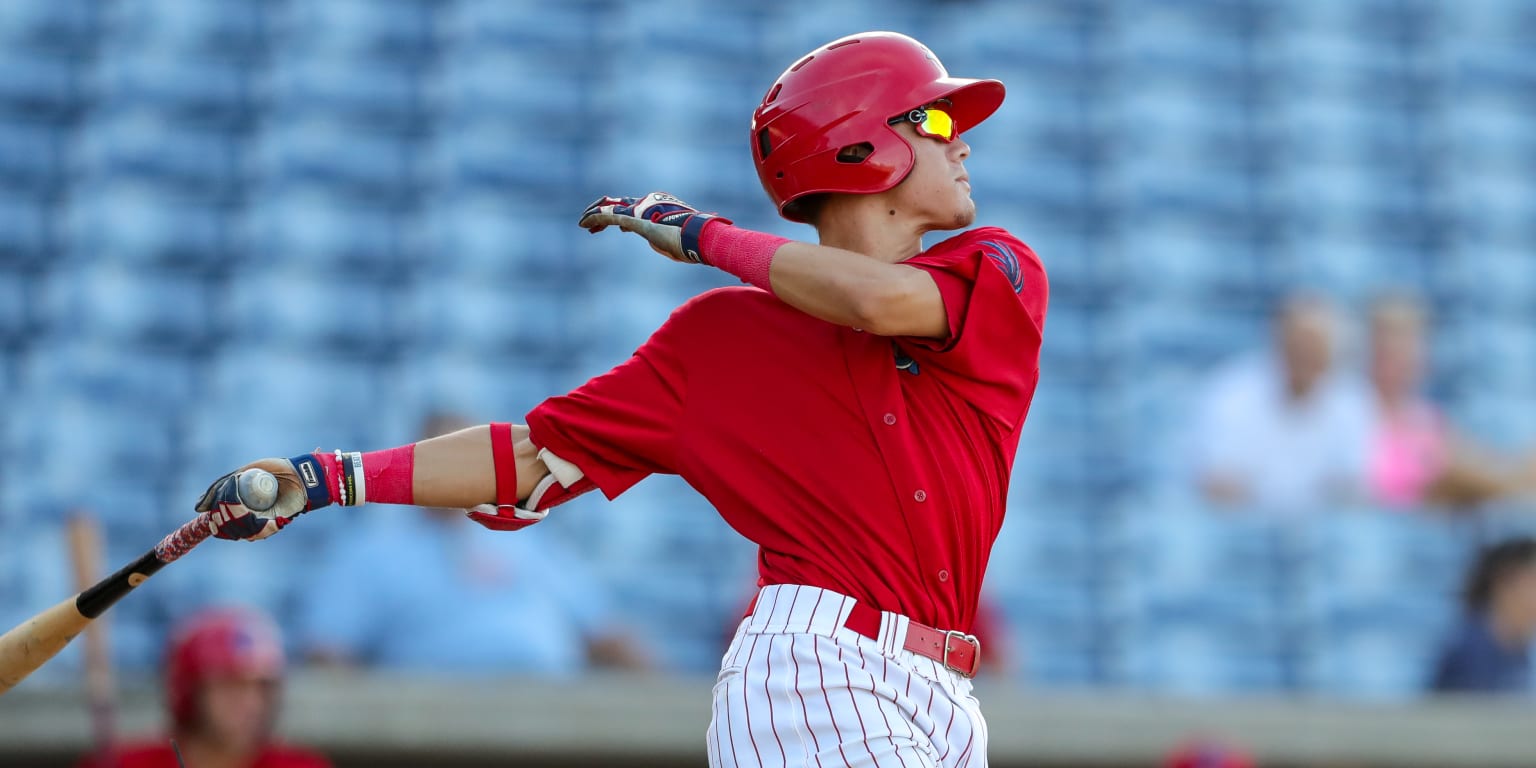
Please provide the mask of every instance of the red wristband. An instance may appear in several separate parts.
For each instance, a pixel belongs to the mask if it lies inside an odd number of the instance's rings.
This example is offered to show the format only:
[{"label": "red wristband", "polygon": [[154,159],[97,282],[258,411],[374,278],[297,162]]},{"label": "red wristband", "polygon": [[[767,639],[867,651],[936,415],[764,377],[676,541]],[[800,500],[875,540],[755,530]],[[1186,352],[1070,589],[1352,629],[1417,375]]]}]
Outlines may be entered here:
[{"label": "red wristband", "polygon": [[740,278],[750,284],[772,292],[770,277],[771,265],[774,255],[781,246],[792,241],[778,236],[735,227],[720,220],[707,222],[701,233],[699,244],[702,261]]},{"label": "red wristband", "polygon": [[414,505],[414,443],[394,448],[361,454],[365,481],[361,502]]},{"label": "red wristband", "polygon": [[312,455],[317,459],[324,471],[330,504],[343,504],[341,489],[344,481],[340,458],[333,453],[316,452]]},{"label": "red wristband", "polygon": [[516,461],[510,423],[491,423],[489,427],[496,481],[496,503],[500,506],[515,506],[518,501],[518,487]]}]

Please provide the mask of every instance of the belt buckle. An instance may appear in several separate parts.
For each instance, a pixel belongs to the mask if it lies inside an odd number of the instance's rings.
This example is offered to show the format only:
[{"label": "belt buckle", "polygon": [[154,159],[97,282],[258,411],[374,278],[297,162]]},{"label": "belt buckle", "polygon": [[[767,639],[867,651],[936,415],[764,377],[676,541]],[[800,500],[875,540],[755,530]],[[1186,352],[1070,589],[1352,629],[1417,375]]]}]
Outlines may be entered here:
[{"label": "belt buckle", "polygon": [[[955,630],[944,631],[944,645],[941,662],[944,667],[968,679],[974,678],[979,670],[980,648],[979,640],[975,636]],[[950,662],[950,654],[954,649],[953,642],[956,638],[972,646],[973,652],[972,662],[969,669],[962,669]]]}]

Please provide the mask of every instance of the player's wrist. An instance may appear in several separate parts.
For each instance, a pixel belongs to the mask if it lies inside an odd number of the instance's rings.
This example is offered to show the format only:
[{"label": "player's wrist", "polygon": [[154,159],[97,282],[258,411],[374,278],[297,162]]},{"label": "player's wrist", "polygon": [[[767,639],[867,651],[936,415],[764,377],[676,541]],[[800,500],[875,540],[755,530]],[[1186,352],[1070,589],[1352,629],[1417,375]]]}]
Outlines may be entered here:
[{"label": "player's wrist", "polygon": [[685,260],[697,263],[712,265],[704,251],[702,239],[706,230],[732,225],[733,221],[717,214],[705,213],[693,213],[682,220],[679,226],[682,255]]},{"label": "player's wrist", "polygon": [[779,248],[790,241],[786,238],[733,226],[729,221],[716,219],[704,222],[698,229],[698,252],[703,262],[735,276],[750,284],[772,292],[770,277],[772,261]]},{"label": "player's wrist", "polygon": [[306,511],[333,505],[356,506],[368,503],[413,504],[414,443],[405,446],[367,453],[336,450],[329,453],[317,452],[290,458],[307,495]]},{"label": "player's wrist", "polygon": [[339,463],[334,455],[316,452],[304,454],[288,459],[293,465],[307,497],[305,509],[309,511],[340,503],[340,487],[337,481],[340,473]]}]

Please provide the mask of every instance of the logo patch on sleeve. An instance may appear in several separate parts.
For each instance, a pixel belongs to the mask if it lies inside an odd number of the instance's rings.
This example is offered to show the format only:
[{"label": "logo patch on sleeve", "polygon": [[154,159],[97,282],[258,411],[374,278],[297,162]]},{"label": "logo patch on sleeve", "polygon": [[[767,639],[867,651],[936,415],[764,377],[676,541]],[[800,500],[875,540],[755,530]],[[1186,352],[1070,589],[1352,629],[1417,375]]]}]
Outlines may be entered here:
[{"label": "logo patch on sleeve", "polygon": [[983,248],[985,254],[1003,271],[1016,293],[1022,293],[1024,286],[1024,280],[1018,258],[1011,248],[1004,244],[994,241],[982,241],[980,244]]}]

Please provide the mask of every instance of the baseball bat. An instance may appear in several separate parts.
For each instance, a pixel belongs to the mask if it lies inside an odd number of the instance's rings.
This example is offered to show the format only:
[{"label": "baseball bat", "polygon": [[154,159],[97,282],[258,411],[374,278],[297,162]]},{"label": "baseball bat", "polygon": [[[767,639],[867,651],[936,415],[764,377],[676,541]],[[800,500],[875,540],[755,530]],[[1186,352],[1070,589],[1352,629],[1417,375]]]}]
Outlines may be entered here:
[{"label": "baseball bat", "polygon": [[[85,674],[86,692],[96,753],[103,764],[110,764],[115,740],[115,696],[110,656],[104,623],[94,622],[85,628]],[[95,519],[82,514],[71,519],[66,527],[70,558],[74,566],[76,588],[83,591],[100,578],[102,554],[100,528]]]},{"label": "baseball bat", "polygon": [[[0,696],[5,693],[54,656],[88,625],[134,588],[199,544],[211,534],[210,513],[202,513],[168,535],[138,559],[77,594],[37,614],[0,636]],[[237,491],[243,505],[254,511],[263,511],[275,504],[278,486],[275,476],[258,468],[244,471],[237,480]]]}]

